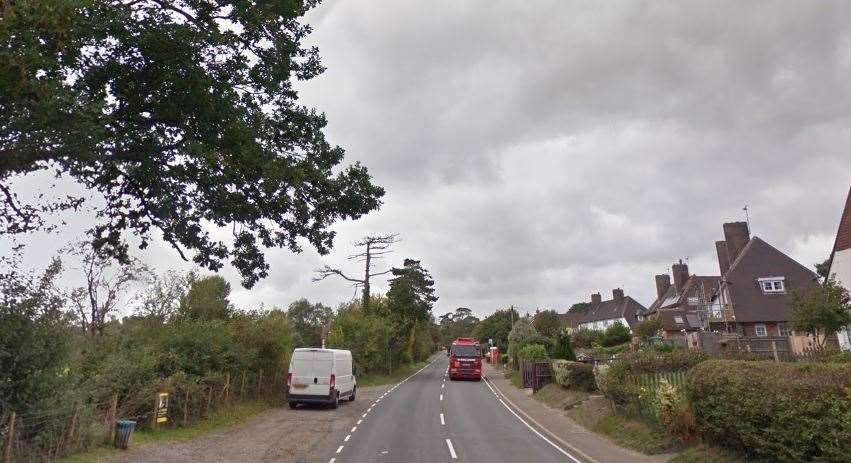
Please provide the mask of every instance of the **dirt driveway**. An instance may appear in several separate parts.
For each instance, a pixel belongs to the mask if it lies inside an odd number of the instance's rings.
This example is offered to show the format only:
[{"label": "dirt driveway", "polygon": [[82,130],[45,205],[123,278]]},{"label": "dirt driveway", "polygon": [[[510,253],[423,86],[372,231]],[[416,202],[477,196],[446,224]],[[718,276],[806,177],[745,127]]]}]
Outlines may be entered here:
[{"label": "dirt driveway", "polygon": [[307,463],[318,462],[319,449],[335,445],[356,420],[373,400],[390,386],[358,389],[358,396],[356,402],[342,402],[339,408],[335,410],[314,407],[292,410],[286,407],[272,409],[252,417],[244,424],[231,428],[210,432],[194,439],[165,441],[139,445],[106,461],[115,462],[259,462],[272,461],[290,463]]}]

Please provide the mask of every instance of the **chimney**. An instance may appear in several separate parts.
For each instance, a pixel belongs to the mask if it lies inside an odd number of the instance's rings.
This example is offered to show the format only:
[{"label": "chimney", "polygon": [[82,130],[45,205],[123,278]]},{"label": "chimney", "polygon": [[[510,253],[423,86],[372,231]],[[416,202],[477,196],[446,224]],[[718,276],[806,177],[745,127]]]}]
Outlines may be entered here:
[{"label": "chimney", "polygon": [[674,283],[675,288],[678,294],[681,291],[689,277],[688,265],[683,263],[681,258],[678,263],[672,265],[672,271]]},{"label": "chimney", "polygon": [[721,277],[725,275],[729,269],[730,265],[730,261],[727,250],[726,241],[717,241],[715,243]]},{"label": "chimney", "polygon": [[619,288],[617,288],[612,290],[613,298],[613,300],[618,301],[623,299],[624,297],[624,293],[623,289]]},{"label": "chimney", "polygon": [[744,222],[723,223],[723,228],[728,258],[729,265],[733,264],[750,239],[748,224]]},{"label": "chimney", "polygon": [[595,293],[591,295],[591,304],[593,305],[601,303],[602,299],[601,298],[601,294],[599,293]]},{"label": "chimney", "polygon": [[667,274],[662,274],[660,275],[656,275],[655,277],[657,293],[657,298],[662,298],[669,288],[670,288],[671,284],[670,276]]}]

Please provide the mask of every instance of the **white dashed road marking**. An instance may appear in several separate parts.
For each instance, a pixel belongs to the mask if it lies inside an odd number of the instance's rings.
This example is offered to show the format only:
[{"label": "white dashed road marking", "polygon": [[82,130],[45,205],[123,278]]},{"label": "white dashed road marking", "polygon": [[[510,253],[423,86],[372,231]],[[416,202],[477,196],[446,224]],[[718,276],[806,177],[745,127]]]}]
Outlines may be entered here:
[{"label": "white dashed road marking", "polygon": [[336,451],[337,454],[341,453],[342,449],[343,451],[344,446],[342,444],[341,447],[340,445]]},{"label": "white dashed road marking", "polygon": [[442,414],[441,412],[440,417],[441,425],[444,425],[445,427],[445,421],[443,412]]},{"label": "white dashed road marking", "polygon": [[454,449],[450,439],[446,438],[446,443],[450,453],[452,459],[457,459],[457,456]]},{"label": "white dashed road marking", "polygon": [[347,435],[344,439],[344,442],[348,442],[351,437],[351,434]]}]

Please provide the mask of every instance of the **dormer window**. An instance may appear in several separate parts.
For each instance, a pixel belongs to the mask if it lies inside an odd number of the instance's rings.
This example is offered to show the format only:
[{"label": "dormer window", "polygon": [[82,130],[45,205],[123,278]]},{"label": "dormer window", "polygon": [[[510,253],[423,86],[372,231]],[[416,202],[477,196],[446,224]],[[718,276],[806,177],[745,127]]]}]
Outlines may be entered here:
[{"label": "dormer window", "polygon": [[785,277],[765,277],[763,278],[759,278],[758,281],[763,293],[770,294],[785,293]]}]

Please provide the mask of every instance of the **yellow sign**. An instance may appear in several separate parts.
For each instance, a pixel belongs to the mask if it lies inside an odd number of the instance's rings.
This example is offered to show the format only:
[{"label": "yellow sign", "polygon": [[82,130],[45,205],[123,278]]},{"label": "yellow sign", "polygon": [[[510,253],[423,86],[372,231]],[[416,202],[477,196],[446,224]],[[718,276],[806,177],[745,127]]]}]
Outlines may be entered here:
[{"label": "yellow sign", "polygon": [[156,419],[156,423],[163,423],[168,421],[168,393],[158,393],[157,396]]}]

